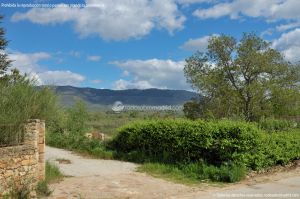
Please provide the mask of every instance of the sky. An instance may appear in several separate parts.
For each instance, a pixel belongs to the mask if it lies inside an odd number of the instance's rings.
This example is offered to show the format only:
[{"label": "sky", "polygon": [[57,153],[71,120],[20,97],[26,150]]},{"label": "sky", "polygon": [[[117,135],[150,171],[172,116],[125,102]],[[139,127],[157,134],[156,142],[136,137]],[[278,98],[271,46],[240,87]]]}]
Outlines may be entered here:
[{"label": "sky", "polygon": [[300,61],[300,0],[139,0],[66,0],[62,1],[54,0],[1,0],[0,13],[5,17],[1,25],[6,29],[6,38],[10,41],[6,50],[10,59],[14,60],[13,66],[32,77],[41,85],[69,85],[83,87],[103,88],[120,90],[134,88],[141,89],[154,88],[191,90],[191,86],[186,81],[183,71],[186,59],[198,50],[205,52],[209,37],[224,34],[240,39],[244,32],[253,32],[270,42],[272,47],[280,51],[291,62]]}]

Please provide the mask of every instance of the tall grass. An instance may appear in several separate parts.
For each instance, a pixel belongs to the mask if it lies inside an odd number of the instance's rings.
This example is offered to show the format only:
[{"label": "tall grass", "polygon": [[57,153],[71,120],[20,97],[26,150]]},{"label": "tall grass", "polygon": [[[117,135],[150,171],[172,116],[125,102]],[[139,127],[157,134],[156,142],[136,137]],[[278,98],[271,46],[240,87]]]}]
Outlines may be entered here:
[{"label": "tall grass", "polygon": [[28,119],[40,119],[49,120],[55,116],[56,107],[56,97],[52,92],[50,88],[45,87],[37,88],[35,82],[31,80],[22,77],[19,81],[9,82],[0,81],[0,126],[3,126],[0,130],[0,134],[2,145],[13,145],[16,141],[19,142],[18,140],[7,138],[10,137],[18,137],[17,133],[18,134],[21,127]]}]

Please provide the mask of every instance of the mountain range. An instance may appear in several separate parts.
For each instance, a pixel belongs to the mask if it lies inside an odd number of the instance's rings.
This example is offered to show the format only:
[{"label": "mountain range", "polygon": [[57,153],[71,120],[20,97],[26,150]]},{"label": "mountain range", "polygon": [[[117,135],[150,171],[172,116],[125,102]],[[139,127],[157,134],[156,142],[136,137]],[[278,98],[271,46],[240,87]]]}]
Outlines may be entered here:
[{"label": "mountain range", "polygon": [[55,92],[59,97],[60,102],[64,106],[70,106],[74,104],[78,100],[82,100],[87,103],[89,107],[105,106],[109,106],[113,105],[117,100],[127,105],[147,105],[151,106],[172,105],[183,105],[187,101],[188,101],[192,98],[196,98],[200,96],[197,93],[189,91],[183,90],[152,89],[146,89],[142,90],[138,89],[118,90],[103,89],[87,88],[82,88],[70,86],[57,86],[53,88]]}]

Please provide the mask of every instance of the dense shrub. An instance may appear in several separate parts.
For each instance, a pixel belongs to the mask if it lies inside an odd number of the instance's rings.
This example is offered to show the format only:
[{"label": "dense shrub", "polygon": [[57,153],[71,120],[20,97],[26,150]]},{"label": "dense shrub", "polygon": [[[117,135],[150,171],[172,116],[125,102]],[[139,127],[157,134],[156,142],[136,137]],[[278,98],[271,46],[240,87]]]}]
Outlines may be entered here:
[{"label": "dense shrub", "polygon": [[118,134],[112,142],[112,144],[119,153],[125,153],[129,159],[133,159],[138,156],[141,161],[149,160],[169,163],[182,162],[194,162],[202,159],[210,163],[218,165],[224,162],[233,161],[237,161],[250,166],[252,160],[251,157],[256,153],[260,143],[261,133],[256,126],[248,123],[242,122],[223,121],[215,122],[180,120],[162,120],[160,121],[142,121],[133,123],[120,129]]},{"label": "dense shrub", "polygon": [[257,152],[254,156],[253,160],[253,167],[257,168],[261,168],[271,166],[278,164],[282,164],[283,165],[293,160],[300,159],[300,133],[298,129],[293,131],[285,132],[280,132],[266,133],[263,135],[262,144]]},{"label": "dense shrub", "polygon": [[98,141],[100,140],[90,139],[80,134],[64,133],[66,134],[54,133],[47,133],[46,136],[46,144],[50,146],[67,149],[84,153],[87,153],[92,156],[100,158],[110,159],[114,156],[113,155],[112,151],[110,151],[106,150],[106,147],[103,142]]},{"label": "dense shrub", "polygon": [[52,93],[51,89],[46,87],[40,88],[35,87],[35,82],[24,77],[21,78],[13,82],[6,82],[0,81],[0,122],[0,145],[11,145],[19,143],[23,139],[19,139],[22,126],[28,119],[43,119],[48,121],[52,119],[55,115],[56,107],[56,96]]},{"label": "dense shrub", "polygon": [[22,123],[29,119],[42,119],[46,120],[52,118],[53,114],[56,109],[56,97],[53,93],[50,88],[46,87],[40,88],[36,88],[34,81],[24,79],[13,83],[0,83],[0,96],[1,94],[0,103],[0,121],[5,124],[16,124]]},{"label": "dense shrub", "polygon": [[262,129],[266,131],[271,132],[287,131],[292,129],[296,127],[297,127],[297,123],[292,121],[285,120],[281,120],[268,118],[267,119],[263,119],[259,121],[258,126]]}]

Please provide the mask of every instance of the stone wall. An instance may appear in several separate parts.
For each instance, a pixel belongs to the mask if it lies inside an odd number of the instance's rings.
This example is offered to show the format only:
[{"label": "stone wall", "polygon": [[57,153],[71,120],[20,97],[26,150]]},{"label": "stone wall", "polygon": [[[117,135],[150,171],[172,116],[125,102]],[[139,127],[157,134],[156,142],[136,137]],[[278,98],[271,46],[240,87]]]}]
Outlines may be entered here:
[{"label": "stone wall", "polygon": [[24,129],[24,143],[21,145],[8,147],[4,147],[0,148],[0,198],[11,190],[31,190],[30,192],[31,198],[35,198],[35,193],[34,189],[38,181],[44,180],[45,176],[45,163],[44,159],[45,145],[45,125],[44,121],[38,120],[29,120]]}]

